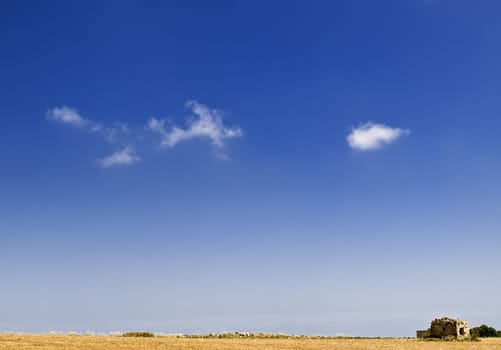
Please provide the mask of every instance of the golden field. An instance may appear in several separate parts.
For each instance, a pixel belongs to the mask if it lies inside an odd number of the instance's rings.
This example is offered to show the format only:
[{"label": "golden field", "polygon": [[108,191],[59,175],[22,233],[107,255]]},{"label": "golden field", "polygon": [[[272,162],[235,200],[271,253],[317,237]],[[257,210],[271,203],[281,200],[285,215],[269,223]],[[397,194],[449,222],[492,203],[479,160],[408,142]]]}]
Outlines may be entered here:
[{"label": "golden field", "polygon": [[457,349],[480,350],[501,350],[501,339],[491,338],[483,339],[479,342],[455,342],[425,341],[413,339],[329,339],[307,338],[263,339],[235,338],[231,339],[158,337],[152,338],[135,338],[115,336],[85,336],[63,335],[40,335],[0,334],[0,349],[119,349],[165,349],[188,350],[256,350],[266,349],[277,350],[386,350],[404,350],[408,349],[439,350]]}]

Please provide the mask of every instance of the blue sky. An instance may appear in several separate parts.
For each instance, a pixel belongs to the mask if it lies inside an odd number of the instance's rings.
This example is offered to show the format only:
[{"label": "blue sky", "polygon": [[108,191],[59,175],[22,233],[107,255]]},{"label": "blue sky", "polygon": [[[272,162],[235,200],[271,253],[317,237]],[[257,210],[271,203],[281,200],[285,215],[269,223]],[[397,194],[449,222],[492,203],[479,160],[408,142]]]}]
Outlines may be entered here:
[{"label": "blue sky", "polygon": [[500,264],[501,128],[499,93],[501,87],[500,2],[494,1],[359,0],[355,1],[170,1],[5,1],[0,4],[0,67],[1,119],[0,216],[1,254],[0,331],[26,332],[147,330],[168,333],[248,331],[374,336],[412,336],[435,316],[448,315],[501,328],[499,268]]}]

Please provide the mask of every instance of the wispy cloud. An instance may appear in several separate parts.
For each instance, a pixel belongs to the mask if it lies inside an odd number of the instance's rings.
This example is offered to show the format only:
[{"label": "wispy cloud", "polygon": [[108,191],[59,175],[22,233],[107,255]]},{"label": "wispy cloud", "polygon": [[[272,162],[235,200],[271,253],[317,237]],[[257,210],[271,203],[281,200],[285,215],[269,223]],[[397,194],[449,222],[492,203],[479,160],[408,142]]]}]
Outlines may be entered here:
[{"label": "wispy cloud", "polygon": [[409,129],[394,128],[386,125],[368,122],[352,129],[352,130],[347,137],[347,142],[352,149],[360,151],[367,151],[379,149],[383,146],[394,142],[402,136],[410,133]]},{"label": "wispy cloud", "polygon": [[113,143],[122,136],[130,134],[131,130],[127,124],[122,122],[116,122],[110,127],[104,125],[100,123],[92,123],[90,129],[92,132],[101,134],[109,143]]},{"label": "wispy cloud", "polygon": [[64,105],[62,106],[53,108],[47,111],[47,119],[71,125],[78,127],[84,127],[88,125],[89,121],[81,116],[76,109]]},{"label": "wispy cloud", "polygon": [[[226,139],[241,137],[243,133],[240,127],[228,127],[223,124],[222,114],[219,110],[210,108],[196,101],[189,101],[184,105],[193,113],[187,120],[185,129],[174,125],[168,128],[164,119],[151,118],[147,124],[147,130],[160,135],[160,147],[173,147],[179,142],[197,138],[209,139],[215,150],[215,154],[222,159],[228,159],[223,151]],[[106,157],[96,160],[102,167],[107,168],[118,165],[131,165],[141,160],[134,147],[135,143],[144,138],[144,129],[138,130],[131,129],[127,123],[117,121],[111,126],[82,117],[75,108],[64,106],[51,108],[47,113],[47,119],[85,129],[91,134],[98,135],[108,142],[115,144],[128,145]]]},{"label": "wispy cloud", "polygon": [[161,135],[160,147],[173,147],[179,142],[197,138],[202,138],[209,139],[212,145],[220,149],[224,147],[226,139],[234,138],[243,136],[243,132],[241,128],[237,127],[228,127],[223,124],[222,113],[216,109],[211,109],[204,105],[196,101],[187,101],[185,105],[193,114],[187,121],[185,129],[174,125],[167,130],[165,126],[165,119],[160,120],[152,118],[148,121],[147,128],[151,131]]},{"label": "wispy cloud", "polygon": [[[75,108],[64,106],[51,108],[47,113],[47,119],[80,128],[92,133],[100,136],[109,143],[115,143],[118,141],[123,144],[128,141],[126,135],[130,133],[130,130],[127,124],[122,122],[114,122],[110,127],[100,122],[92,121],[81,116]],[[96,161],[106,168],[117,165],[131,165],[142,159],[135,154],[134,148],[129,146],[106,157]]]},{"label": "wispy cloud", "polygon": [[136,155],[134,150],[132,146],[128,146],[120,150],[115,152],[108,156],[98,160],[98,162],[102,167],[107,168],[119,165],[131,165],[140,161],[142,159],[137,155]]}]

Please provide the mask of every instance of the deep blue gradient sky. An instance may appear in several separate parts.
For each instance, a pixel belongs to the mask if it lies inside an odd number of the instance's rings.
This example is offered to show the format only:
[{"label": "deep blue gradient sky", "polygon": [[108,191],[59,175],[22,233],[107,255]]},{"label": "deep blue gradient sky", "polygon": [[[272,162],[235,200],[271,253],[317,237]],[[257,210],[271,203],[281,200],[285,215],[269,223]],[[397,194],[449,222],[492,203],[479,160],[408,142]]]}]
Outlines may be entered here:
[{"label": "deep blue gradient sky", "polygon": [[[146,330],[169,333],[248,331],[375,336],[412,336],[438,315],[462,317],[474,325],[485,323],[501,328],[500,236],[501,228],[501,101],[501,3],[496,0],[475,1],[457,0],[342,0],[334,1],[6,1],[0,2],[0,149],[0,229],[1,247],[0,330],[21,332]],[[186,131],[196,116],[184,105],[190,99],[216,110],[225,127],[239,127],[243,134],[215,146],[208,137],[188,137],[175,145],[160,147],[162,135],[147,129],[148,120],[166,120],[165,133],[174,125]],[[399,138],[375,150],[362,151],[351,148],[346,139],[352,130],[370,122],[405,131]],[[86,127],[51,119],[51,110],[64,106],[75,109]],[[102,159],[128,146],[137,161],[104,168]],[[119,121],[128,131],[111,140],[90,126],[117,127]]]}]

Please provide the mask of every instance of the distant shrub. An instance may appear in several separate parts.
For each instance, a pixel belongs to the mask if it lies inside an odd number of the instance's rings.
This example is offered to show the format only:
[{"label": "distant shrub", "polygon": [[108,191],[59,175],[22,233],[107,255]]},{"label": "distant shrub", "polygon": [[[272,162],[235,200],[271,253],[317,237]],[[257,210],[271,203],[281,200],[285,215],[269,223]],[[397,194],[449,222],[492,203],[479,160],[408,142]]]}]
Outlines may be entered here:
[{"label": "distant shrub", "polygon": [[155,335],[153,333],[149,332],[127,332],[122,334],[123,337],[155,337]]},{"label": "distant shrub", "polygon": [[495,328],[482,324],[481,326],[475,327],[470,330],[470,334],[473,336],[482,338],[487,337],[497,337],[501,336],[501,332],[496,330]]},{"label": "distant shrub", "polygon": [[481,340],[477,333],[471,332],[470,331],[470,335],[469,339],[470,341],[474,341],[478,342],[481,341]]}]

